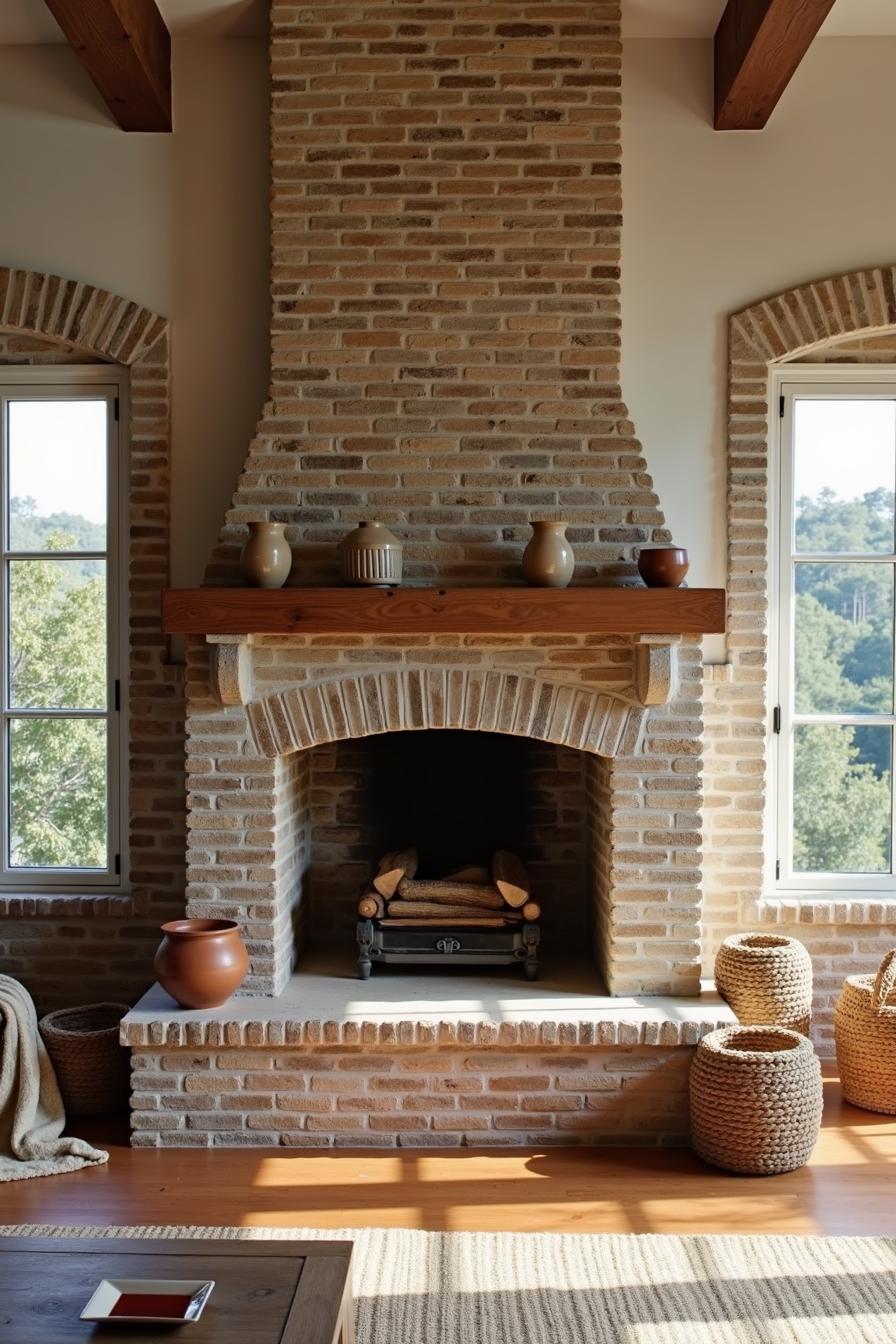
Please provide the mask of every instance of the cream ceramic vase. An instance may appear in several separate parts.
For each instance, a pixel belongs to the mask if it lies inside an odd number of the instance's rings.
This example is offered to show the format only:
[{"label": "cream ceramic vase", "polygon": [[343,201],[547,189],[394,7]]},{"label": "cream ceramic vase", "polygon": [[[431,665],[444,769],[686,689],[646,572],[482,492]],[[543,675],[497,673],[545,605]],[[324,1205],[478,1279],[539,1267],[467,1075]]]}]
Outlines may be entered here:
[{"label": "cream ceramic vase", "polygon": [[391,586],[400,584],[402,577],[403,546],[396,536],[383,524],[375,521],[363,522],[339,543],[343,576],[346,583],[355,586]]},{"label": "cream ceramic vase", "polygon": [[249,538],[242,551],[241,562],[244,575],[251,586],[273,589],[282,587],[290,572],[293,554],[284,534],[285,524],[268,522],[253,522],[248,524]]},{"label": "cream ceramic vase", "polygon": [[568,586],[573,576],[575,565],[574,553],[566,537],[566,522],[534,521],[530,524],[534,533],[523,554],[522,567],[527,583],[531,586],[562,588]]}]

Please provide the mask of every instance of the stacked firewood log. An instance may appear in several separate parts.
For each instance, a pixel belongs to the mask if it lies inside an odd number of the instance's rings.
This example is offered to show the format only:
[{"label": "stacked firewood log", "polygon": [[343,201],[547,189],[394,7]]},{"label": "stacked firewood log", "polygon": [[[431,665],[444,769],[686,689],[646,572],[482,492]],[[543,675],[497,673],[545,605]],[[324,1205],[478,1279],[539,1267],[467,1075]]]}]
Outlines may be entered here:
[{"label": "stacked firewood log", "polygon": [[438,879],[417,879],[419,857],[416,850],[409,849],[389,853],[383,857],[369,887],[364,890],[358,905],[359,916],[366,919],[377,919],[381,924],[399,927],[503,927],[525,921],[538,921],[541,907],[532,897],[532,886],[526,869],[519,857],[507,851],[496,850],[489,867],[470,866],[458,869]]}]

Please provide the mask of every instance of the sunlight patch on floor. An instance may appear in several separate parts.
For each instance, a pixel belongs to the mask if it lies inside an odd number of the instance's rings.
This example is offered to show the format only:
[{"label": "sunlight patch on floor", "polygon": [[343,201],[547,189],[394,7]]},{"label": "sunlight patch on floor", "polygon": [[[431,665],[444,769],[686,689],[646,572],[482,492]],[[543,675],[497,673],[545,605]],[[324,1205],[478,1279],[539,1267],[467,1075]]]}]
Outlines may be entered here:
[{"label": "sunlight patch on floor", "polygon": [[[340,1185],[357,1182],[362,1186],[367,1181],[381,1185],[416,1183],[466,1183],[479,1180],[494,1185],[503,1181],[514,1182],[533,1174],[528,1164],[532,1155],[527,1152],[508,1158],[505,1166],[497,1168],[494,1157],[479,1154],[442,1151],[435,1157],[410,1150],[394,1153],[384,1149],[368,1160],[360,1157],[357,1168],[346,1170],[346,1156],[340,1156],[336,1167],[333,1152],[317,1155],[308,1150],[297,1150],[292,1157],[279,1156],[261,1159],[252,1183],[257,1188],[288,1188],[299,1185],[311,1187],[332,1172]],[[299,1157],[301,1162],[301,1170],[295,1165]]]},{"label": "sunlight patch on floor", "polygon": [[377,1206],[373,1209],[359,1208],[357,1204],[349,1204],[344,1208],[328,1207],[325,1211],[314,1208],[300,1207],[289,1209],[278,1208],[275,1212],[247,1211],[239,1221],[239,1227],[312,1227],[318,1229],[335,1229],[359,1227],[416,1228],[427,1230],[426,1220],[422,1219],[420,1209],[414,1205]]},{"label": "sunlight patch on floor", "polygon": [[[380,1150],[366,1171],[362,1160],[356,1170],[346,1171],[345,1157],[335,1158],[331,1150],[317,1154],[308,1150],[297,1151],[289,1157],[280,1156],[261,1159],[252,1183],[254,1187],[265,1188],[313,1185],[331,1172],[341,1185],[348,1180],[362,1182],[369,1179],[382,1184],[395,1183],[408,1179],[408,1157]],[[298,1158],[301,1162],[301,1170],[295,1165]],[[421,1166],[420,1160],[415,1160],[414,1166]]]},{"label": "sunlight patch on floor", "polygon": [[[676,1198],[641,1200],[639,1206],[644,1225],[636,1230],[691,1234],[696,1229],[710,1233],[720,1231],[747,1234],[765,1234],[786,1233],[819,1234],[824,1230],[813,1214],[811,1208],[811,1192],[798,1202],[791,1196],[786,1199],[756,1194],[741,1184],[729,1194],[704,1196],[680,1195]],[[774,1178],[764,1177],[755,1179],[766,1181]]]},{"label": "sunlight patch on floor", "polygon": [[845,1128],[841,1133],[842,1142],[828,1151],[826,1145],[820,1143],[811,1157],[810,1166],[816,1168],[827,1166],[854,1166],[896,1158],[896,1131],[885,1134],[864,1131],[860,1136]]}]

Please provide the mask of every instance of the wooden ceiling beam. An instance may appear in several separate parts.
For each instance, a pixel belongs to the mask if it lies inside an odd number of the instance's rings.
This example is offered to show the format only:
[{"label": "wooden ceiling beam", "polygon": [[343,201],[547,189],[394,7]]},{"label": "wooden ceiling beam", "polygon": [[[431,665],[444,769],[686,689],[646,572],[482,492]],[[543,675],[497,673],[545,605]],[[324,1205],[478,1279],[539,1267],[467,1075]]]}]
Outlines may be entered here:
[{"label": "wooden ceiling beam", "polygon": [[836,0],[729,0],[715,34],[714,47],[715,71],[715,129],[720,130],[758,130],[763,128]]},{"label": "wooden ceiling beam", "polygon": [[44,0],[120,126],[127,131],[168,132],[172,130],[171,84],[171,47],[170,34],[154,0]]}]

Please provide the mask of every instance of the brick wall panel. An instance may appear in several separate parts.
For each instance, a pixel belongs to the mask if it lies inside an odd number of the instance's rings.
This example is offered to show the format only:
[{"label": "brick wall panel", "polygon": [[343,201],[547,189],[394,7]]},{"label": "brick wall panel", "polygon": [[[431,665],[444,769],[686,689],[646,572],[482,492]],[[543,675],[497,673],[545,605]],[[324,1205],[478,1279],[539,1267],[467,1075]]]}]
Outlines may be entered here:
[{"label": "brick wall panel", "polygon": [[822,1054],[833,1054],[833,1007],[845,975],[873,971],[896,937],[896,904],[843,893],[831,900],[777,898],[763,890],[768,716],[766,669],[769,656],[769,544],[767,512],[770,489],[768,426],[769,365],[773,362],[838,363],[890,363],[895,351],[894,268],[887,267],[809,284],[733,316],[729,325],[728,515],[729,542],[729,629],[727,666],[707,669],[705,692],[707,826],[705,969],[710,975],[717,945],[727,934],[772,925],[776,931],[801,939],[811,952],[815,979],[815,1010],[813,1034]]},{"label": "brick wall panel", "polygon": [[130,891],[126,896],[2,896],[0,904],[5,917],[0,938],[0,967],[23,981],[42,1010],[83,1002],[87,998],[132,1001],[152,982],[152,956],[159,939],[159,924],[182,913],[184,876],[183,681],[180,670],[170,662],[167,642],[159,628],[160,591],[168,584],[170,359],[166,322],[134,305],[91,287],[51,276],[0,269],[0,365],[78,364],[115,361],[128,364],[130,380],[128,519],[130,549],[128,574],[130,635],[127,681],[130,715],[129,766]]},{"label": "brick wall panel", "polygon": [[[331,1050],[324,1046],[298,1055],[262,1047],[250,1055],[253,1073],[246,1074],[247,1056],[239,1051],[218,1051],[199,1075],[189,1050],[142,1051],[134,1058],[132,1127],[135,1146],[364,1146],[401,1147],[631,1142],[680,1145],[687,1139],[687,1075],[694,1049],[684,1046],[662,1050],[577,1048],[547,1056],[536,1048],[508,1053],[444,1048],[437,1056],[420,1049]],[[255,1081],[276,1077],[275,1093],[256,1089]]]}]

